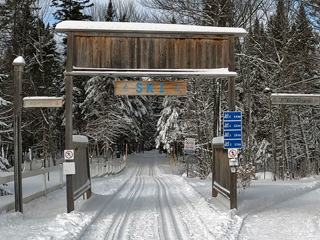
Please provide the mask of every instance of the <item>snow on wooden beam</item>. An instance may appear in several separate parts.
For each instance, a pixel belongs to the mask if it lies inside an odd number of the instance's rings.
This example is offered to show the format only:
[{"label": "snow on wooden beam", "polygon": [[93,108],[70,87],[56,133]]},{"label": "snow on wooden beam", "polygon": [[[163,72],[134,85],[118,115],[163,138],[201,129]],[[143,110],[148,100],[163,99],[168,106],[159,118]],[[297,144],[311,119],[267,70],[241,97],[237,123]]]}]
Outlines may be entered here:
[{"label": "snow on wooden beam", "polygon": [[130,33],[161,34],[189,34],[212,35],[230,35],[238,37],[243,37],[247,35],[247,31],[243,28],[225,27],[220,27],[200,26],[194,25],[172,24],[146,23],[119,22],[102,22],[80,21],[69,21],[63,21],[57,24],[55,30],[58,32],[101,32],[124,33]]},{"label": "snow on wooden beam", "polygon": [[236,77],[238,73],[229,71],[227,68],[207,69],[154,69],[156,70],[148,69],[118,69],[114,70],[108,69],[101,69],[79,68],[75,68],[75,70],[71,72],[65,72],[65,75],[70,76],[110,76],[121,77],[119,76],[126,77],[192,77],[213,78],[220,77],[225,78],[232,77]]}]

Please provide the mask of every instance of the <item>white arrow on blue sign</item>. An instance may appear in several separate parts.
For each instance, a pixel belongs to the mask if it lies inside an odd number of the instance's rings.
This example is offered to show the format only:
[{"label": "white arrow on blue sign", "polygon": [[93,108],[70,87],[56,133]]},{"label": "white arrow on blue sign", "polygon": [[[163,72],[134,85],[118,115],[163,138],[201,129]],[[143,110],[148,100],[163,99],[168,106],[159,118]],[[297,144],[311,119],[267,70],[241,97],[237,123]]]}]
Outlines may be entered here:
[{"label": "white arrow on blue sign", "polygon": [[241,149],[242,147],[242,113],[238,111],[234,111],[230,112],[224,112],[223,114],[224,138],[224,148],[227,149],[235,148],[236,149]]}]

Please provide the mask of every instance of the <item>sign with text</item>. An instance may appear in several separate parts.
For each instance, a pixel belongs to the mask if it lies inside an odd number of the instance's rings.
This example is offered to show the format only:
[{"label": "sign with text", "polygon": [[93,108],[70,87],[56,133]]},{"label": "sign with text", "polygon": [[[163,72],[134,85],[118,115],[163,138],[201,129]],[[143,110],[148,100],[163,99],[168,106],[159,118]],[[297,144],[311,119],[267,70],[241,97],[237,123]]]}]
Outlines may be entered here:
[{"label": "sign with text", "polygon": [[195,152],[195,138],[186,138],[184,144],[184,152],[187,154],[194,154]]},{"label": "sign with text", "polygon": [[187,85],[187,83],[182,81],[167,82],[153,81],[115,81],[115,95],[160,95],[169,96],[169,95],[173,96],[186,95]]},{"label": "sign with text", "polygon": [[296,105],[320,105],[320,94],[292,94],[280,93],[278,94],[271,94],[271,98],[272,104],[277,104]]},{"label": "sign with text", "polygon": [[52,107],[53,108],[58,107],[62,107],[63,103],[63,98],[61,97],[24,97],[23,100],[23,107],[28,108],[43,107],[48,108]]},{"label": "sign with text", "polygon": [[242,113],[240,112],[233,111],[231,112],[224,112],[223,115],[223,120],[224,140],[224,148],[227,149],[241,149],[242,147]]}]

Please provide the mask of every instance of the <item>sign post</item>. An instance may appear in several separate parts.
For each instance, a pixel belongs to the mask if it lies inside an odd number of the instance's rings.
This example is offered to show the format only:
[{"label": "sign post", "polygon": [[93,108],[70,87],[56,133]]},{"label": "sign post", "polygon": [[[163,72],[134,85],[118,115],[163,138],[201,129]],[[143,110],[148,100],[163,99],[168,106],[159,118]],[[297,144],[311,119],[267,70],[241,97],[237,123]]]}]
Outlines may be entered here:
[{"label": "sign post", "polygon": [[237,111],[232,111],[235,109],[230,108],[231,111],[226,112],[223,113],[223,118],[224,140],[224,149],[228,149],[228,153],[230,170],[230,208],[237,208],[237,176],[236,169],[237,165],[235,163],[235,158],[229,158],[237,155],[238,153],[237,149],[242,149],[242,113]]},{"label": "sign post", "polygon": [[[195,154],[195,138],[186,138],[184,144],[184,153],[187,154],[191,155]],[[188,155],[186,156],[187,168],[187,176],[188,178],[189,168],[189,164]]]},{"label": "sign post", "polygon": [[195,138],[186,138],[184,144],[184,152],[187,154],[194,154],[195,152]]},{"label": "sign post", "polygon": [[224,138],[224,148],[227,149],[241,149],[242,147],[242,114],[241,112],[237,112],[233,111],[235,112],[224,112],[223,117]]},{"label": "sign post", "polygon": [[23,207],[22,184],[21,167],[22,163],[22,147],[21,124],[21,102],[22,80],[22,76],[23,70],[25,63],[25,61],[23,57],[20,56],[13,60],[14,70],[14,178],[15,200],[15,211],[23,213]]}]

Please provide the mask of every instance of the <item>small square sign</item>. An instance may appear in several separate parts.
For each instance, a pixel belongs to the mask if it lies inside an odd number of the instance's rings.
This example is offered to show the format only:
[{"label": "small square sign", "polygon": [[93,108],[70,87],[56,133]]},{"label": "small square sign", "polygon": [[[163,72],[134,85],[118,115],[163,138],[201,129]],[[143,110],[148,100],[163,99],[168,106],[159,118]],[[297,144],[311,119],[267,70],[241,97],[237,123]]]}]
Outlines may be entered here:
[{"label": "small square sign", "polygon": [[74,175],[75,173],[75,162],[64,162],[63,165],[63,174],[68,175]]},{"label": "small square sign", "polygon": [[64,159],[67,160],[74,160],[74,150],[64,150]]},{"label": "small square sign", "polygon": [[238,158],[238,149],[228,149],[228,158],[231,159]]}]

